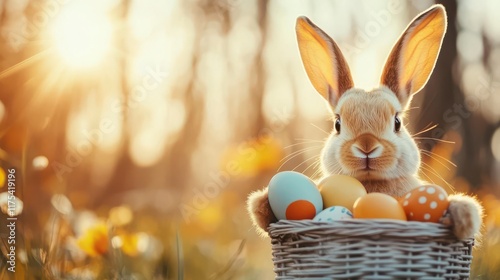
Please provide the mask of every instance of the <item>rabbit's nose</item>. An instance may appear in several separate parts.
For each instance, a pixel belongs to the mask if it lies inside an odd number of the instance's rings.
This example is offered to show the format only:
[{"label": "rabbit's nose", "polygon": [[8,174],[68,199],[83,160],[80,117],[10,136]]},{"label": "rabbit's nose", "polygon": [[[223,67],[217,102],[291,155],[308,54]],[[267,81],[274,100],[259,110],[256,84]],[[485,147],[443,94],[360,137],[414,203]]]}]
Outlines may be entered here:
[{"label": "rabbit's nose", "polygon": [[357,140],[351,147],[352,152],[355,157],[362,158],[375,158],[381,156],[383,151],[383,147],[379,140],[373,134],[369,133],[365,133],[358,136]]},{"label": "rabbit's nose", "polygon": [[370,149],[366,149],[355,143],[352,147],[352,151],[354,155],[355,156],[361,158],[374,158],[379,157],[382,153],[383,148],[382,145],[378,144],[369,148]]}]

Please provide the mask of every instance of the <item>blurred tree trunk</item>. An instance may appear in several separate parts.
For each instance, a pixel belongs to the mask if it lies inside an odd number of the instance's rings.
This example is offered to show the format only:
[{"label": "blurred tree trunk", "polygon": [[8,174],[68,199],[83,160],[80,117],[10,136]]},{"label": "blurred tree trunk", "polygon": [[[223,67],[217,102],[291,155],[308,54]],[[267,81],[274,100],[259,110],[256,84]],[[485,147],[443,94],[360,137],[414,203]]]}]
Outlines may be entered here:
[{"label": "blurred tree trunk", "polygon": [[262,39],[260,44],[258,48],[256,59],[254,66],[255,71],[250,71],[249,75],[255,74],[255,86],[250,90],[251,96],[251,100],[253,100],[252,106],[254,110],[250,110],[250,113],[255,112],[254,124],[250,131],[255,135],[258,135],[261,129],[265,126],[265,122],[262,108],[263,102],[264,92],[266,80],[265,75],[263,51],[265,46],[267,33],[267,18],[268,0],[257,0],[258,10],[258,22]]}]

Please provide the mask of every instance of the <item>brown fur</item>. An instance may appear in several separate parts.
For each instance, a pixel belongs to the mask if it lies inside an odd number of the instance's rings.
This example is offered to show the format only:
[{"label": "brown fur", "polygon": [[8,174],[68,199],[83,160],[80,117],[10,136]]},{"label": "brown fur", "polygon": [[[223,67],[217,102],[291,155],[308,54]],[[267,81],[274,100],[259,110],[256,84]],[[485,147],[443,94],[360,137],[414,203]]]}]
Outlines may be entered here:
[{"label": "brown fur", "polygon": [[484,210],[480,203],[473,197],[462,194],[455,194],[448,197],[450,204],[448,209],[448,213],[450,218],[447,222],[448,224],[453,225],[454,234],[460,239],[475,237],[474,236],[479,233],[481,228]]},{"label": "brown fur", "polygon": [[[414,177],[418,170],[420,158],[416,144],[403,126],[397,136],[394,131],[394,115],[402,109],[398,100],[388,88],[380,88],[368,92],[358,89],[352,89],[345,93],[334,111],[342,119],[342,137],[332,134],[326,144],[322,154],[322,161],[324,168],[324,174],[341,173],[355,177],[360,181],[381,180],[399,180],[408,181],[408,178],[400,177]],[[382,147],[380,155],[369,159],[370,171],[363,170],[366,165],[366,161],[353,153],[353,147],[357,147],[369,145],[373,147]],[[407,190],[406,186],[399,187]]]},{"label": "brown fur", "polygon": [[365,159],[362,159],[353,155],[350,148],[354,145],[364,147],[366,148],[362,149],[366,152],[370,151],[377,145],[383,146],[383,152],[379,157],[370,159],[370,166],[376,170],[384,170],[390,166],[397,164],[397,160],[394,156],[395,152],[395,148],[393,144],[388,141],[379,138],[371,134],[367,133],[345,142],[341,149],[341,164],[348,168],[348,169],[355,170],[365,167]]},{"label": "brown fur", "polygon": [[266,235],[267,229],[270,224],[277,221],[277,219],[271,209],[268,198],[268,191],[267,187],[261,190],[257,191],[250,194],[247,201],[247,208],[253,223],[256,227],[259,233],[264,236]]},{"label": "brown fur", "polygon": [[[360,90],[353,90],[346,94],[341,106],[337,106],[336,112],[342,117],[342,121],[347,124],[345,128],[356,131],[350,131],[355,134],[361,134],[369,132],[375,135],[382,135],[384,131],[387,127],[387,123],[391,121],[395,114],[399,110],[384,97],[381,90],[377,89],[367,92]],[[363,114],[353,114],[353,112],[363,112]]]}]

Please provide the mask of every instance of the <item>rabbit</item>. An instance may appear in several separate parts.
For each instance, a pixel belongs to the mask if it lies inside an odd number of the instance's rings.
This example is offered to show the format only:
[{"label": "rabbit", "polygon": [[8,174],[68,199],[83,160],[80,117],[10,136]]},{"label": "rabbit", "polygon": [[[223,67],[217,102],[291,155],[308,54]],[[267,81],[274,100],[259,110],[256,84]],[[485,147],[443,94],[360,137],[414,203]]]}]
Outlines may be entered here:
[{"label": "rabbit", "polygon": [[[298,17],[296,24],[296,32],[300,55],[307,74],[313,86],[329,104],[334,120],[333,132],[329,136],[321,153],[320,158],[323,176],[338,174],[350,175],[362,182],[368,192],[381,192],[399,198],[412,189],[427,184],[418,178],[420,162],[419,149],[401,121],[413,96],[425,86],[434,68],[441,46],[447,26],[446,11],[442,5],[434,5],[414,19],[398,39],[387,59],[381,75],[380,87],[369,91],[355,88],[347,63],[336,43],[329,36],[306,17]],[[449,207],[447,216],[441,219],[442,223],[452,226],[454,234],[460,239],[469,238],[478,235],[482,224],[483,208],[475,198],[462,194],[449,195]],[[269,224],[278,221],[271,209],[268,198],[267,188],[249,194],[247,202],[247,209],[256,228],[261,234],[266,235]]]}]

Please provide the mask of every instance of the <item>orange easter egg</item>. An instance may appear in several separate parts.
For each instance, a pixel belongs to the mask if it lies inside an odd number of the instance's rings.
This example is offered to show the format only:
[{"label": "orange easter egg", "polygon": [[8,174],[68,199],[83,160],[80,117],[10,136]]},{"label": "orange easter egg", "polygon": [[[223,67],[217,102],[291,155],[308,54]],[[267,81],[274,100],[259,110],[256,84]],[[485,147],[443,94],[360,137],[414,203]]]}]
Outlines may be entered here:
[{"label": "orange easter egg", "polygon": [[406,215],[402,207],[399,203],[394,197],[381,193],[370,193],[357,199],[353,207],[353,214],[354,218],[365,219],[391,219],[407,221]]},{"label": "orange easter egg", "polygon": [[407,216],[408,220],[412,221],[431,222],[437,223],[447,210],[449,205],[447,198],[448,195],[444,189],[435,185],[425,185],[412,190],[403,197],[400,202]]}]

